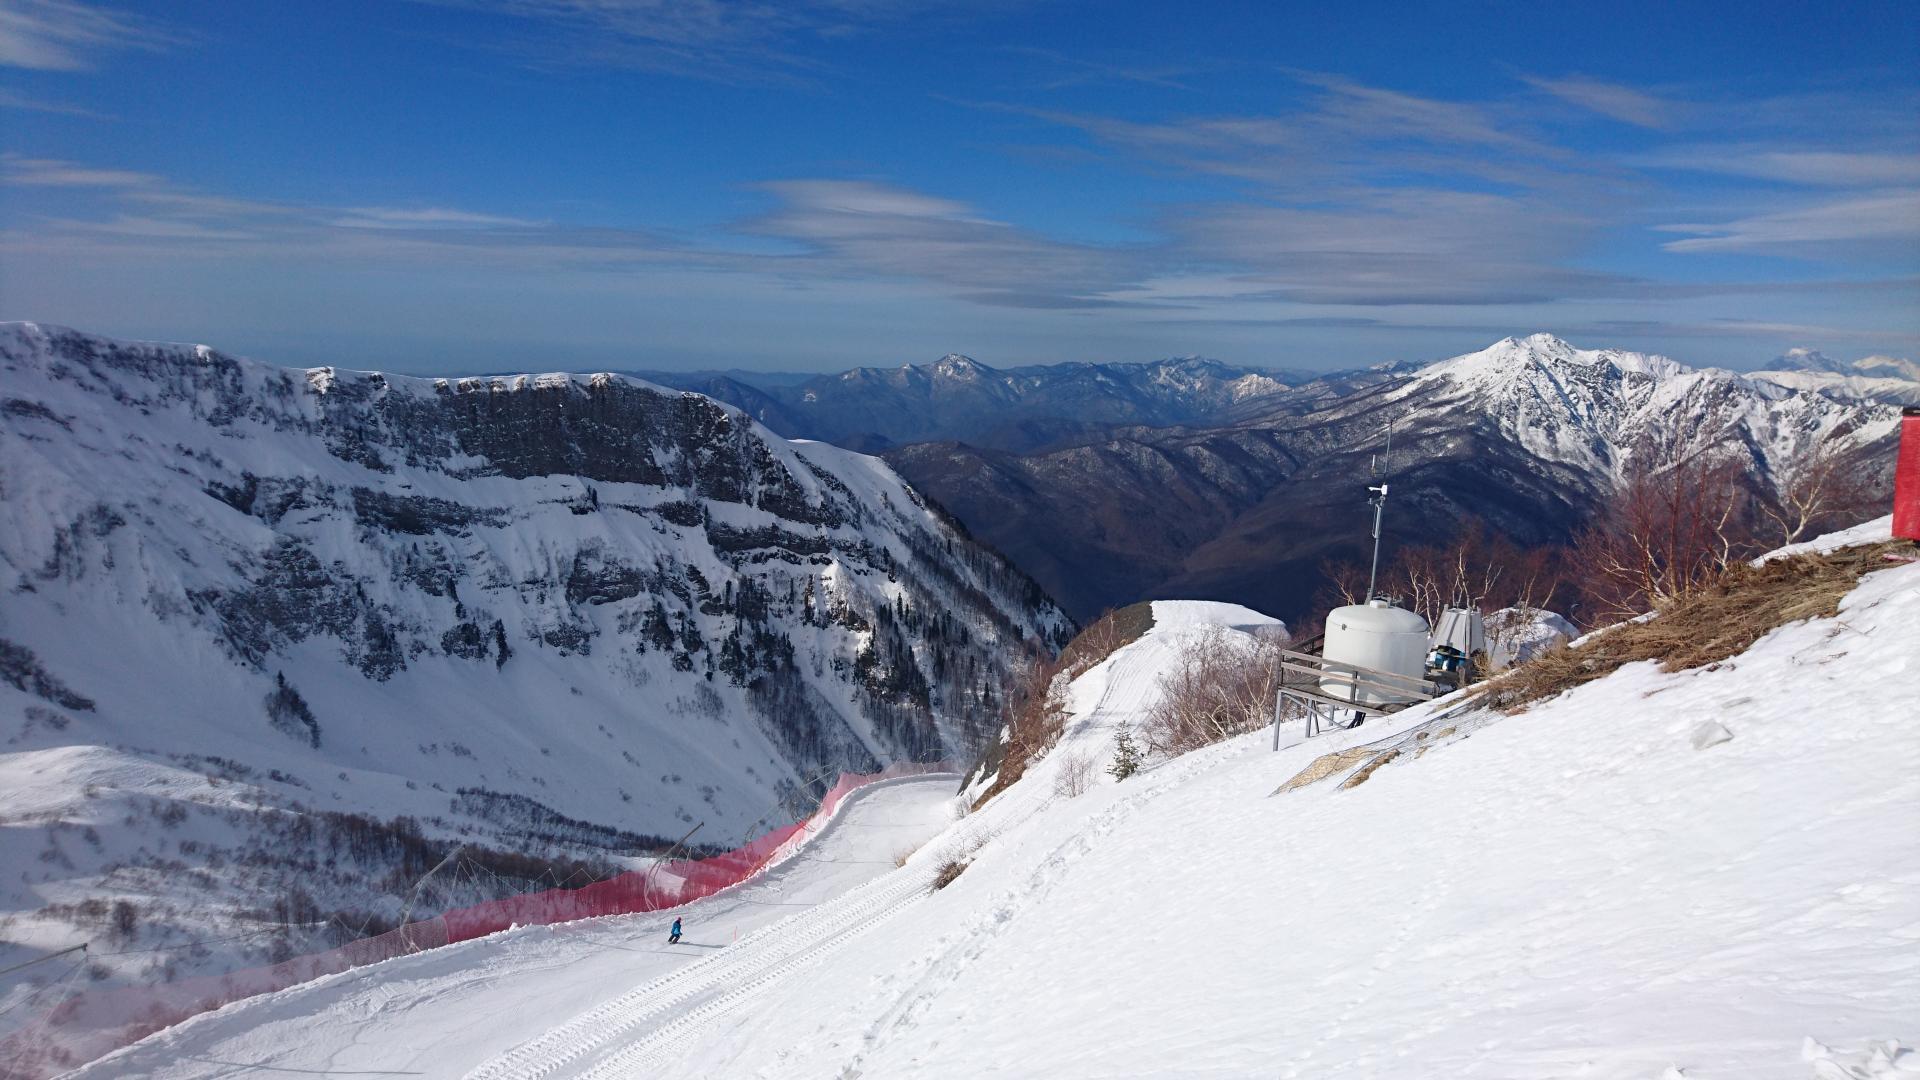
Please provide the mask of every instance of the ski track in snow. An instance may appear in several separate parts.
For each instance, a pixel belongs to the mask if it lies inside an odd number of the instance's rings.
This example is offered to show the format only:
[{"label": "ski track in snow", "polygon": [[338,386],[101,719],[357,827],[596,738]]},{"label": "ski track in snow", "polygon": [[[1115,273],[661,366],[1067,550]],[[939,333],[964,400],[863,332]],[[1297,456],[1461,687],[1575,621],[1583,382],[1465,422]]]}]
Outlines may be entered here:
[{"label": "ski track in snow", "polygon": [[[898,851],[925,843],[949,825],[955,774],[881,781],[851,793],[822,829],[789,857],[748,882],[680,908],[515,930],[331,976],[274,994],[253,998],[175,1026],[78,1071],[74,1078],[133,1075],[178,1078],[207,1075],[209,1061],[268,1071],[354,1072],[414,1065],[430,1076],[457,1076],[472,1065],[474,1076],[545,1076],[604,1042],[568,1051],[575,1037],[613,1025],[609,1039],[670,1005],[688,1005],[689,987],[711,984],[708,975],[739,968],[735,958],[751,956],[766,924],[785,925],[841,897],[856,905],[892,893],[913,874],[891,866]],[[738,942],[689,962],[683,958],[702,952],[696,940],[747,926]],[[658,943],[675,916],[686,919],[687,941],[678,951]],[[674,971],[677,975],[652,979],[605,1002],[638,972]],[[564,1024],[568,1011],[597,1001],[606,1001]]]}]

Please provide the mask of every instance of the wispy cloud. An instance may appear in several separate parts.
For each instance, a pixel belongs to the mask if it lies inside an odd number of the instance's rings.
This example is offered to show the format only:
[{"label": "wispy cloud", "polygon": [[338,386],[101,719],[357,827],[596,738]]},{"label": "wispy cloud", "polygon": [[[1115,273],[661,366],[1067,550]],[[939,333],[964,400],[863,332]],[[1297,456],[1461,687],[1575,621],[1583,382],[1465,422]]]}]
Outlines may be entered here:
[{"label": "wispy cloud", "polygon": [[1192,92],[1193,86],[1181,80],[1196,70],[1193,66],[1145,62],[1124,63],[1106,62],[1068,55],[1054,50],[1021,45],[1005,46],[1003,52],[1032,59],[1047,69],[1040,85],[1042,89],[1055,90],[1078,86],[1120,82]]},{"label": "wispy cloud", "polygon": [[1657,130],[1675,127],[1686,110],[1683,106],[1635,88],[1578,75],[1555,78],[1522,75],[1523,81],[1559,99],[1581,108],[1626,124]]},{"label": "wispy cloud", "polygon": [[99,54],[130,49],[157,51],[179,44],[183,39],[175,32],[145,16],[70,0],[9,0],[0,7],[0,65],[42,70],[78,71],[96,67]]},{"label": "wispy cloud", "polygon": [[1,182],[18,185],[53,187],[112,188],[137,188],[160,184],[161,178],[152,174],[126,170],[89,167],[61,160],[29,158],[9,154],[0,156]]},{"label": "wispy cloud", "polygon": [[[1140,271],[1125,250],[1059,241],[991,219],[967,204],[868,181],[792,180],[762,185],[781,202],[776,210],[744,226],[751,232],[800,244],[802,255],[788,259],[807,272],[938,281],[965,291],[971,300],[1004,306],[1045,307],[1091,306],[1107,302],[1096,294],[1131,282]],[[771,260],[762,269],[775,269]]]},{"label": "wispy cloud", "polygon": [[409,208],[361,207],[349,209],[331,223],[337,227],[379,229],[461,228],[536,228],[544,223],[525,219],[480,213],[444,207]]},{"label": "wispy cloud", "polygon": [[1435,190],[1366,191],[1330,207],[1314,208],[1232,204],[1195,207],[1165,222],[1185,263],[1212,263],[1238,268],[1238,279],[1270,297],[1304,303],[1352,305],[1475,305],[1524,303],[1617,292],[1627,278],[1565,266],[1587,243],[1598,223],[1535,197]]},{"label": "wispy cloud", "polygon": [[1691,234],[1689,238],[1663,243],[1664,250],[1679,253],[1752,252],[1784,254],[1818,254],[1825,250],[1891,246],[1910,255],[1913,241],[1920,240],[1920,189],[1877,192],[1774,213],[1760,214],[1717,224],[1674,224],[1659,226],[1658,231]]},{"label": "wispy cloud", "polygon": [[1633,160],[1646,166],[1743,177],[1805,185],[1839,187],[1868,187],[1920,183],[1920,154],[1908,152],[1829,150],[1748,145],[1716,146],[1675,147],[1640,155]]},{"label": "wispy cloud", "polygon": [[462,8],[524,20],[536,29],[515,45],[538,63],[560,66],[600,66],[655,71],[715,81],[751,83],[792,80],[820,67],[813,55],[823,44],[905,21],[951,5],[943,0],[421,0],[441,6]]},{"label": "wispy cloud", "polygon": [[0,108],[28,111],[106,121],[116,118],[87,108],[62,102],[32,98],[0,88]]}]

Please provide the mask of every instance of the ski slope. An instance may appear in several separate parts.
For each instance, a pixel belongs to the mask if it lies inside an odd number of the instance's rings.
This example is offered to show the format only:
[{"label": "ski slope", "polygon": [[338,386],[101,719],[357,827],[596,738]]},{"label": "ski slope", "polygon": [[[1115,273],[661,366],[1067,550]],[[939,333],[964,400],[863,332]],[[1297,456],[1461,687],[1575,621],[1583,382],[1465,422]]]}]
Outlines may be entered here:
[{"label": "ski slope", "polygon": [[[202,1077],[242,1066],[267,1072],[369,1073],[410,1072],[428,1076],[457,1076],[516,1045],[633,989],[681,972],[700,972],[714,957],[730,956],[768,927],[842,895],[866,896],[863,885],[894,877],[896,857],[919,847],[952,823],[956,775],[937,774],[875,783],[851,793],[824,829],[789,858],[741,886],[674,910],[519,929],[336,975],[278,993],[250,999],[168,1029],[80,1070],[75,1077]],[[686,932],[678,946],[666,945],[667,929],[678,914]]]},{"label": "ski slope", "polygon": [[[1756,1080],[1920,1076],[1911,1047],[1920,1033],[1920,741],[1907,704],[1920,662],[1920,566],[1899,565],[1866,580],[1837,619],[1784,627],[1720,670],[1664,675],[1642,664],[1517,717],[1466,719],[1451,701],[1397,715],[1391,723],[1269,750],[1264,733],[1187,756],[1076,799],[1053,798],[1044,764],[967,823],[997,833],[957,881],[845,944],[805,973],[756,990],[751,1006],[687,1019],[672,1042],[649,1038],[588,1068],[498,1075],[852,1077],[1099,1076],[1454,1077]],[[1196,616],[1245,625],[1249,613],[1222,605],[1187,611],[1083,677],[1073,690],[1082,712],[1062,748],[1094,745],[1143,707],[1143,688]],[[1271,792],[1322,754],[1422,730],[1433,744],[1344,791],[1337,778],[1275,797]],[[1696,750],[1691,732],[1705,718],[1729,728],[1732,741]]]},{"label": "ski slope", "polygon": [[[981,810],[947,824],[944,793],[926,782],[880,790],[927,842],[901,870],[875,865],[815,888],[809,875],[892,848],[860,832],[884,803],[864,801],[754,898],[807,905],[751,924],[745,898],[720,897],[688,922],[693,941],[728,945],[699,961],[659,958],[666,914],[507,934],[222,1011],[141,1044],[82,1075],[209,1076],[241,1063],[339,1072],[389,1070],[453,1077],[827,1077],[1126,1076],[1555,1080],[1897,1080],[1919,1077],[1920,889],[1920,737],[1911,702],[1920,663],[1920,563],[1889,563],[1846,598],[1838,618],[1786,625],[1725,664],[1675,675],[1637,664],[1513,717],[1469,711],[1452,698],[1308,741],[1287,729],[1277,752],[1264,731],[1171,760],[1073,798],[1056,793],[1054,771],[1073,754],[1105,753],[1118,726],[1139,724],[1183,643],[1198,634],[1255,632],[1272,621],[1233,604],[1155,603],[1155,628],[1074,681],[1061,745]],[[1275,793],[1317,761],[1364,750],[1325,780]],[[943,891],[927,887],[935,866],[952,858],[969,864]],[[1360,776],[1353,763],[1393,745],[1404,752]],[[739,942],[710,936],[738,920]],[[1698,739],[1709,721],[1732,739]]]}]

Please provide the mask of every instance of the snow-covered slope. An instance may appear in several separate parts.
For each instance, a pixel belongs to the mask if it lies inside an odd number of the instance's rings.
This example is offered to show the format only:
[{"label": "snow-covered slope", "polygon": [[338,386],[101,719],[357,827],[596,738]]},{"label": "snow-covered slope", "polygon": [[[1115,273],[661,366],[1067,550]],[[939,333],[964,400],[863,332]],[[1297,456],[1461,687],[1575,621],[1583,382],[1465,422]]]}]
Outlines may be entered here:
[{"label": "snow-covered slope", "polygon": [[[1920,564],[1891,564],[1847,597],[1840,618],[1786,626],[1718,669],[1669,675],[1638,665],[1509,720],[1453,715],[1450,701],[1272,754],[1265,733],[1176,760],[1009,826],[948,889],[820,967],[672,1046],[651,1075],[1486,1077],[1754,1080],[1860,1075],[1833,1071],[1880,1040],[1920,1037],[1920,953],[1920,735],[1907,704],[1920,660]],[[1353,788],[1333,779],[1275,796],[1274,790],[1323,754],[1421,728],[1430,736]],[[1084,677],[1085,687],[1153,684],[1136,665],[1158,649],[1152,634]],[[1078,738],[1097,743],[1103,726],[1139,707],[1099,693]],[[1043,766],[1006,795],[1010,815],[1053,783]],[[1690,735],[1707,718],[1727,726],[1733,740],[1698,751]]]},{"label": "snow-covered slope", "polygon": [[[0,324],[0,791],[0,913],[0,964],[108,932],[151,970],[216,966],[223,956],[165,950],[187,939],[251,934],[243,959],[315,945],[313,927],[339,909],[356,928],[398,915],[406,882],[455,842],[607,865],[662,848],[698,823],[697,844],[725,847],[789,819],[816,777],[897,760],[966,757],[991,729],[990,694],[1020,641],[1058,636],[1065,620],[1028,579],[960,533],[877,460],[823,444],[789,443],[709,399],[604,374],[425,380],[330,368],[288,370],[226,356],[203,346],[122,343],[37,324]],[[137,909],[132,929],[110,929],[103,907],[118,898]]]},{"label": "snow-covered slope", "polygon": [[[1137,723],[1185,636],[1265,621],[1232,605],[1156,605],[1156,627],[1072,685],[1074,719],[1057,750],[902,870],[729,946],[704,967],[754,972],[713,997],[697,966],[609,999],[474,1069],[469,1076],[976,1076],[1579,1077],[1588,1080],[1762,1080],[1913,1075],[1916,1014],[1920,920],[1920,734],[1904,705],[1920,662],[1920,563],[1891,563],[1846,597],[1839,618],[1783,626],[1728,663],[1678,675],[1635,665],[1509,719],[1444,700],[1360,728],[1270,750],[1266,732],[1175,759],[1072,799],[1058,795],[1053,770],[1077,753],[1106,747],[1118,725]],[[296,1051],[208,1016],[123,1061],[244,1060],[256,1066],[313,1061],[356,1040],[356,1018],[330,1011],[301,1033],[314,1044]],[[626,941],[610,922],[594,929],[607,944],[639,948],[658,928],[637,918]],[[926,891],[927,860],[969,864],[943,891]],[[1322,781],[1275,792],[1328,756],[1346,763]],[[1695,729],[1710,719],[1733,737],[1696,750]],[[286,996],[250,1007],[279,1024],[298,999]],[[450,973],[406,989],[416,1001],[467,975]],[[510,1009],[544,1009],[537,987],[511,999]],[[1393,744],[1402,752],[1374,767],[1358,767]],[[823,941],[821,925],[850,931]]]},{"label": "snow-covered slope", "polygon": [[[1072,684],[1073,720],[1059,747],[1007,791],[927,844],[904,868],[740,939],[708,960],[649,982],[575,980],[561,996],[543,991],[557,964],[583,953],[549,929],[470,944],[455,971],[421,957],[354,973],[352,991],[293,991],[194,1021],[98,1065],[97,1074],[191,1075],[206,1060],[295,1068],[410,1066],[433,1076],[1040,1076],[1511,1077],[1595,1080],[1892,1080],[1917,1074],[1920,922],[1920,735],[1905,704],[1920,663],[1920,563],[1890,563],[1845,598],[1839,617],[1783,626],[1728,663],[1677,675],[1634,665],[1510,719],[1444,700],[1306,743],[1290,730],[1277,753],[1264,732],[1165,762],[1072,799],[1058,794],[1053,771],[1141,718],[1184,639],[1269,622],[1233,605],[1155,604],[1156,626]],[[448,1045],[434,1003],[443,992],[543,1032],[474,1066],[466,1048],[377,1059],[356,1044],[403,1046],[418,1002],[417,1045]],[[581,935],[625,958],[656,947],[659,916],[599,921]],[[968,863],[943,891],[926,885],[936,862]],[[1346,763],[1318,782],[1275,791],[1330,758]],[[1696,750],[1695,731],[1710,720],[1733,736]]]},{"label": "snow-covered slope", "polygon": [[1775,470],[1804,448],[1838,435],[1857,446],[1869,445],[1892,432],[1898,410],[1828,400],[1720,369],[1690,367],[1661,356],[1611,349],[1585,350],[1543,333],[1501,340],[1486,349],[1429,365],[1390,394],[1390,400],[1416,405],[1423,415],[1467,414],[1489,418],[1504,435],[1537,459],[1603,475],[1620,470],[1640,446],[1746,446],[1763,471]]},{"label": "snow-covered slope", "polygon": [[1797,390],[1815,392],[1841,400],[1872,401],[1892,405],[1920,405],[1920,379],[1894,376],[1870,376],[1819,371],[1765,370],[1751,373],[1750,378]]},{"label": "snow-covered slope", "polygon": [[[408,1072],[429,1077],[456,1077],[521,1044],[670,975],[706,983],[722,954],[732,963],[758,951],[765,929],[801,911],[842,898],[866,898],[869,883],[889,875],[897,858],[916,852],[955,821],[955,775],[878,782],[852,793],[824,830],[791,857],[749,882],[673,911],[516,929],[490,937],[335,975],[277,994],[255,998],[189,1021],[80,1071],[78,1077],[204,1077],[207,1061],[241,1061],[278,1070],[325,1072]],[[839,940],[855,929],[845,920],[818,925],[822,937]],[[668,926],[682,919],[685,938],[677,946],[666,943]],[[791,945],[798,929],[789,924],[776,940]],[[708,989],[733,989],[722,979]]]}]

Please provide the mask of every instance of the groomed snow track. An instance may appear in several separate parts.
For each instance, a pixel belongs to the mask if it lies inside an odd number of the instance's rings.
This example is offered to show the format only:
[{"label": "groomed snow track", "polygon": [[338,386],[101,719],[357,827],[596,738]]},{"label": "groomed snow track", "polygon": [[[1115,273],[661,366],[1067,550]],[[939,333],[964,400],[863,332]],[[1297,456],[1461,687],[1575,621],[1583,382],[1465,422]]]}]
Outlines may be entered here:
[{"label": "groomed snow track", "polygon": [[[480,1064],[467,1074],[468,1080],[525,1080],[566,1075],[586,1077],[633,1076],[634,1071],[709,1021],[736,1008],[760,990],[878,926],[930,891],[936,859],[926,858],[751,933],[709,957],[651,981]],[[802,861],[835,830],[847,827],[838,813],[819,836],[814,837],[791,861]],[[893,784],[959,779],[942,774],[885,781],[860,790],[859,796]],[[953,835],[967,833],[964,823]]]},{"label": "groomed snow track", "polygon": [[808,963],[833,947],[882,923],[930,888],[932,872],[927,869],[906,871],[874,881],[835,902],[820,905],[754,933],[706,959],[644,985],[482,1065],[468,1074],[469,1080],[518,1080],[554,1076],[652,1022],[666,1021],[578,1075],[634,1075],[627,1070],[691,1026],[734,1007],[764,985]]}]

